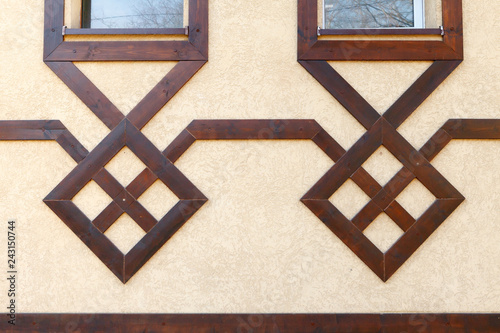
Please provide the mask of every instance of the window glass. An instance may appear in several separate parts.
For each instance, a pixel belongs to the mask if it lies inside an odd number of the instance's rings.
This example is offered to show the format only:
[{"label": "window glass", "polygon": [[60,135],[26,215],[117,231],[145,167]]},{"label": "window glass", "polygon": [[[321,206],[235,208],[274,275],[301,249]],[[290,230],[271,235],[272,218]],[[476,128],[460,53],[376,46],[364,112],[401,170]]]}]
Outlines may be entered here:
[{"label": "window glass", "polygon": [[183,25],[184,0],[84,0],[83,13],[83,18],[90,16],[88,19],[84,19],[83,27],[88,28],[181,28]]},{"label": "window glass", "polygon": [[386,28],[423,27],[423,5],[422,0],[324,0],[324,27],[327,29],[349,29],[372,28]]}]

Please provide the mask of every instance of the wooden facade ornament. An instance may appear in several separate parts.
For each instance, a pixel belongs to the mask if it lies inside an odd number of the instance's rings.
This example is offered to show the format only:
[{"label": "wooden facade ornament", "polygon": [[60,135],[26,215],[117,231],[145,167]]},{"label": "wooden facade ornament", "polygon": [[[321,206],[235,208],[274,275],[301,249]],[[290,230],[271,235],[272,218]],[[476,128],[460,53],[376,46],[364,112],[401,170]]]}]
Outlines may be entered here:
[{"label": "wooden facade ornament", "polygon": [[[383,281],[387,281],[465,199],[430,163],[448,143],[455,139],[500,139],[500,119],[455,119],[447,121],[420,150],[413,148],[397,129],[463,61],[462,0],[442,0],[444,35],[440,40],[401,41],[387,40],[327,40],[317,37],[317,0],[298,0],[298,61],[367,131],[347,152],[315,120],[293,119],[225,120],[195,120],[161,153],[140,131],[208,60],[208,0],[189,0],[189,34],[187,40],[149,41],[64,41],[63,32],[64,0],[45,0],[45,19],[43,61],[112,132],[89,153],[58,120],[0,121],[0,140],[56,140],[78,164],[44,200],[59,217],[124,284],[128,281],[208,199],[173,164],[197,140],[311,140],[336,163],[300,200]],[[74,61],[168,61],[179,62],[144,98],[128,115],[124,116],[102,92],[74,65]],[[382,116],[338,73],[326,61],[352,61],[379,61],[398,60],[432,61],[434,62]],[[411,330],[411,316],[402,314],[388,315],[296,315],[262,315],[262,331],[302,327],[304,332],[330,331],[356,328],[358,332],[384,331],[388,329]],[[177,329],[187,323],[199,331],[236,329],[240,323],[237,315],[117,315],[96,315],[94,320],[87,322],[88,329],[102,329],[112,322],[126,332],[131,325],[136,328]],[[137,200],[158,178],[178,196],[179,202],[158,222]],[[125,255],[103,234],[124,212],[129,215],[147,234]],[[372,200],[350,221],[328,199],[348,179],[352,179]],[[147,167],[127,187],[123,187],[104,167],[125,146],[129,147]],[[405,232],[402,237],[384,254],[362,233],[383,211]],[[381,146],[386,147],[404,166],[385,186],[381,186],[361,165]],[[92,179],[114,200],[92,222],[71,200]],[[487,331],[499,330],[500,322],[494,315],[440,314],[434,315],[429,327],[483,328]],[[416,220],[395,199],[414,179],[418,179],[436,198],[435,202]],[[28,329],[59,328],[69,318],[80,320],[79,314],[21,315],[31,323]],[[71,28],[71,34],[88,33]],[[435,29],[426,29],[422,34],[436,33]],[[333,33],[323,29],[322,34]]]}]

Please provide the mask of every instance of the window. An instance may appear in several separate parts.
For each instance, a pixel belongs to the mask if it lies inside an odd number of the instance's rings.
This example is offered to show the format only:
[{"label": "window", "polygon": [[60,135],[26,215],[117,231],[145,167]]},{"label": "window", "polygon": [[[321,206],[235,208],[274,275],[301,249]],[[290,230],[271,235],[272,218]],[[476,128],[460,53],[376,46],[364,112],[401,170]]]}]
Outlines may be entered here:
[{"label": "window", "polygon": [[387,28],[425,28],[424,15],[424,0],[324,0],[323,5],[323,25],[325,29],[361,29],[366,28],[370,29]]},{"label": "window", "polygon": [[180,28],[183,26],[184,12],[184,0],[82,0],[82,28],[93,28],[97,29],[118,28],[123,29]]}]

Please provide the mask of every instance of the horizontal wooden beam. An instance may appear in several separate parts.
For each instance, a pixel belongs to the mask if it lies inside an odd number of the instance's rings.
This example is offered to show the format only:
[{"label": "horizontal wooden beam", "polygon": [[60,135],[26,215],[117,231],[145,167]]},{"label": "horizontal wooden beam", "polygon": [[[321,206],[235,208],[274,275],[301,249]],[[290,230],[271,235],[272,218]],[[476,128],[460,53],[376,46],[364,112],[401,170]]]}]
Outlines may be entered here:
[{"label": "horizontal wooden beam", "polygon": [[54,61],[172,61],[195,60],[207,61],[206,56],[202,55],[199,50],[187,41],[108,41],[102,42],[88,41],[82,42],[65,42],[60,44],[49,56],[45,58],[45,62]]},{"label": "horizontal wooden beam", "polygon": [[420,313],[405,314],[401,313],[383,314],[235,314],[59,314],[16,314],[16,326],[9,325],[5,319],[0,322],[0,330],[8,332],[67,332],[69,327],[72,331],[91,332],[245,332],[354,332],[360,333],[367,332],[498,332],[500,328],[500,314],[472,314],[456,313],[452,314]]}]

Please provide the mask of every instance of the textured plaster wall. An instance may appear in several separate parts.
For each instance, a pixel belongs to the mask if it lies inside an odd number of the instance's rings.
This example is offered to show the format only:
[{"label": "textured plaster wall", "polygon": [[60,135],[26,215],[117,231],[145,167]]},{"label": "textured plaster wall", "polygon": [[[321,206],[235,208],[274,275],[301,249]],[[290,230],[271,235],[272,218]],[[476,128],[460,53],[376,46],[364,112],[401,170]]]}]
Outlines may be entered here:
[{"label": "textured plaster wall", "polygon": [[[55,142],[0,142],[0,256],[6,248],[6,220],[16,218],[18,239],[18,310],[22,312],[463,312],[500,312],[500,141],[455,141],[432,162],[439,171],[468,198],[454,213],[401,268],[387,283],[382,282],[298,200],[333,164],[311,141],[277,141],[196,142],[176,164],[210,200],[129,282],[124,286],[41,201],[76,165]],[[364,133],[362,127],[296,62],[296,0],[267,1],[219,0],[210,2],[210,60],[145,128],[143,132],[162,150],[194,119],[315,118],[346,150]],[[42,62],[43,1],[2,0],[0,14],[0,119],[59,119],[90,151],[109,131]],[[449,118],[500,118],[498,74],[500,2],[464,0],[465,61],[401,127],[400,131],[417,149]],[[77,64],[126,114],[173,65],[167,63],[93,63]],[[386,63],[331,63],[382,113],[430,63],[392,62]],[[142,233],[125,218],[108,235],[125,249]],[[160,186],[143,198],[144,205],[160,214],[176,200]],[[85,190],[89,196],[75,198],[84,211],[91,211],[111,200],[91,183]],[[416,183],[413,194],[403,194],[409,211],[418,211],[429,197]],[[125,169],[115,166],[112,173],[125,181],[140,164],[125,150],[119,158],[130,159]],[[384,246],[398,232],[389,223],[386,235],[382,233],[383,219],[369,233]],[[374,168],[382,178],[390,162]],[[0,303],[6,304],[6,293],[0,291]]]}]

